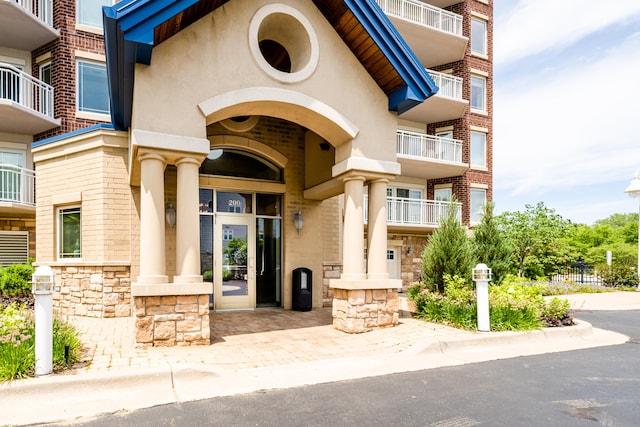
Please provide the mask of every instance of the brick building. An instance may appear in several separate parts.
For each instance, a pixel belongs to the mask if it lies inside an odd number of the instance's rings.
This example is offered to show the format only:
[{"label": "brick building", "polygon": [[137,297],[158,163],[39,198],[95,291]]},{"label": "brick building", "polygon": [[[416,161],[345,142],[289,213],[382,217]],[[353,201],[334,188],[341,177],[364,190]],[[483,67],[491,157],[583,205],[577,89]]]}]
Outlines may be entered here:
[{"label": "brick building", "polygon": [[[13,55],[25,63],[19,73],[14,65],[4,67],[25,80],[37,76],[53,89],[53,106],[40,112],[41,126],[10,133],[0,117],[0,147],[22,147],[25,170],[37,169],[37,200],[0,208],[0,224],[17,231],[17,218],[27,218],[21,228],[37,235],[36,262],[52,265],[59,278],[55,299],[58,309],[69,314],[103,317],[136,315],[137,342],[159,346],[208,342],[208,309],[251,309],[263,306],[295,307],[294,269],[307,266],[312,272],[312,306],[333,305],[335,326],[352,333],[397,323],[397,292],[419,279],[421,249],[448,208],[456,209],[464,224],[471,227],[480,220],[482,204],[491,199],[492,71],[492,0],[388,0],[368,1],[311,0],[274,2],[241,0],[204,2],[156,0],[139,7],[136,0],[125,0],[105,10],[105,38],[94,9],[76,12],[74,0],[53,1],[52,24],[36,23],[47,36],[29,46],[6,46],[0,29],[0,65]],[[10,97],[0,108],[26,109]],[[5,235],[0,235],[0,246],[7,247]]]}]

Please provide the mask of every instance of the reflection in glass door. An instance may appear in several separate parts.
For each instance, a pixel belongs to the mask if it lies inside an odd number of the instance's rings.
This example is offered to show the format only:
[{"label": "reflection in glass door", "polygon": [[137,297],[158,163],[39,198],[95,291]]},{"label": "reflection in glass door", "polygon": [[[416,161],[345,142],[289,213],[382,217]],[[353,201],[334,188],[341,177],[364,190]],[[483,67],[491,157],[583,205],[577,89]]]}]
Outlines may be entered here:
[{"label": "reflection in glass door", "polygon": [[214,236],[215,243],[214,294],[214,302],[216,310],[225,309],[251,309],[255,307],[255,255],[253,217],[243,216],[233,216],[219,215],[216,220]]},{"label": "reflection in glass door", "polygon": [[257,306],[281,306],[281,220],[272,218],[257,218],[256,223],[257,248],[256,271],[256,300]]}]

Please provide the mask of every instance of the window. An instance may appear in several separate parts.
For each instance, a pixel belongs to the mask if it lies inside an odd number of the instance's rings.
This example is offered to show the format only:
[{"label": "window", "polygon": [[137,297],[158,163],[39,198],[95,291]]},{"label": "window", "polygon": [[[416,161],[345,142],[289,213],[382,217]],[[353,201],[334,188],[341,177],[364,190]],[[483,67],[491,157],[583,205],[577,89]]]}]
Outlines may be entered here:
[{"label": "window", "polygon": [[480,223],[484,214],[484,207],[486,203],[486,190],[477,188],[471,188],[470,193],[470,223]]},{"label": "window", "polygon": [[76,15],[78,24],[99,28],[103,28],[102,11],[102,6],[109,6],[114,2],[111,0],[76,0]]},{"label": "window", "polygon": [[232,228],[224,228],[223,231],[223,240],[228,241],[233,240],[234,233]]},{"label": "window", "polygon": [[23,202],[23,178],[24,172],[22,169],[25,165],[24,163],[25,153],[18,151],[0,151],[0,201]]},{"label": "window", "polygon": [[442,202],[450,202],[452,197],[452,191],[451,187],[447,187],[443,188],[436,188],[434,191],[434,197],[435,201]]},{"label": "window", "polygon": [[43,82],[49,85],[52,85],[52,69],[51,62],[47,62],[40,65],[39,66],[39,79]]},{"label": "window", "polygon": [[81,258],[81,208],[78,206],[74,207],[60,208],[58,211],[58,259],[71,258]]},{"label": "window", "polygon": [[451,139],[453,139],[453,131],[449,130],[449,131],[436,132],[436,136],[440,138]]},{"label": "window", "polygon": [[102,114],[109,114],[109,100],[106,68],[105,64],[78,60],[77,65],[77,111]]},{"label": "window", "polygon": [[471,21],[471,52],[482,55],[487,55],[487,22],[483,20],[472,18]]},{"label": "window", "polygon": [[486,133],[472,131],[470,135],[471,149],[471,166],[486,168]]},{"label": "window", "polygon": [[471,75],[471,109],[486,112],[486,78],[479,76]]}]

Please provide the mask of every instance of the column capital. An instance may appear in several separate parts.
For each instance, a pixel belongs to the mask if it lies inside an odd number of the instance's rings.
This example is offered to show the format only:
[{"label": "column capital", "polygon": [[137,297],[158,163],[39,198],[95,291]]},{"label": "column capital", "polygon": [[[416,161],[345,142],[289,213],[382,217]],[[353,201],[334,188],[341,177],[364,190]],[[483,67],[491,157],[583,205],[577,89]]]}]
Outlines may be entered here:
[{"label": "column capital", "polygon": [[201,165],[202,161],[194,157],[186,156],[187,157],[182,157],[178,159],[175,163],[176,167],[182,164],[191,164],[195,165],[199,167]]},{"label": "column capital", "polygon": [[138,155],[137,156],[139,161],[141,162],[147,160],[158,160],[166,164],[167,160],[165,157],[157,152],[150,150],[144,150],[144,149],[138,151]]},{"label": "column capital", "polygon": [[362,183],[366,182],[366,177],[363,175],[358,173],[350,172],[339,177],[338,180],[339,178],[342,182],[357,181],[361,181]]}]

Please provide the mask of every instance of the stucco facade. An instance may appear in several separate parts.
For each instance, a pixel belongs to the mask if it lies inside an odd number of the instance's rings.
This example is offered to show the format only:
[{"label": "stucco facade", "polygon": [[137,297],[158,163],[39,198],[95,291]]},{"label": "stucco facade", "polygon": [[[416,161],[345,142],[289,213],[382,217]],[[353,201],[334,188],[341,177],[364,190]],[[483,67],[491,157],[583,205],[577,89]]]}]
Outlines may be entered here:
[{"label": "stucco facade", "polygon": [[[296,309],[300,285],[293,282],[295,268],[310,268],[311,307],[333,306],[334,326],[346,332],[362,332],[398,323],[398,293],[420,278],[420,254],[444,207],[457,206],[466,225],[471,222],[470,187],[481,186],[490,198],[491,165],[470,169],[469,130],[485,130],[490,154],[491,111],[454,113],[455,119],[441,120],[452,113],[432,98],[439,89],[375,2],[311,0],[199,2],[168,15],[164,12],[173,2],[158,0],[138,9],[129,7],[138,0],[124,0],[121,7],[105,8],[106,48],[113,125],[98,125],[35,143],[31,149],[38,174],[38,198],[36,210],[36,262],[52,266],[58,275],[55,303],[61,313],[99,317],[135,316],[137,344],[163,346],[209,343],[209,310],[240,310],[271,306]],[[448,129],[461,142],[433,136],[438,144],[457,144],[458,157],[424,159],[400,150],[401,135],[408,129],[411,141],[431,139],[414,131],[437,133]],[[490,70],[490,56],[467,65],[469,24],[464,34],[452,36],[463,48],[457,61],[431,68],[469,71],[471,65]],[[461,21],[481,12],[490,20],[490,3],[467,0],[459,10]],[[462,204],[425,199],[448,187]],[[412,112],[430,102],[425,114]],[[464,107],[468,101],[456,100],[456,108]]]}]

